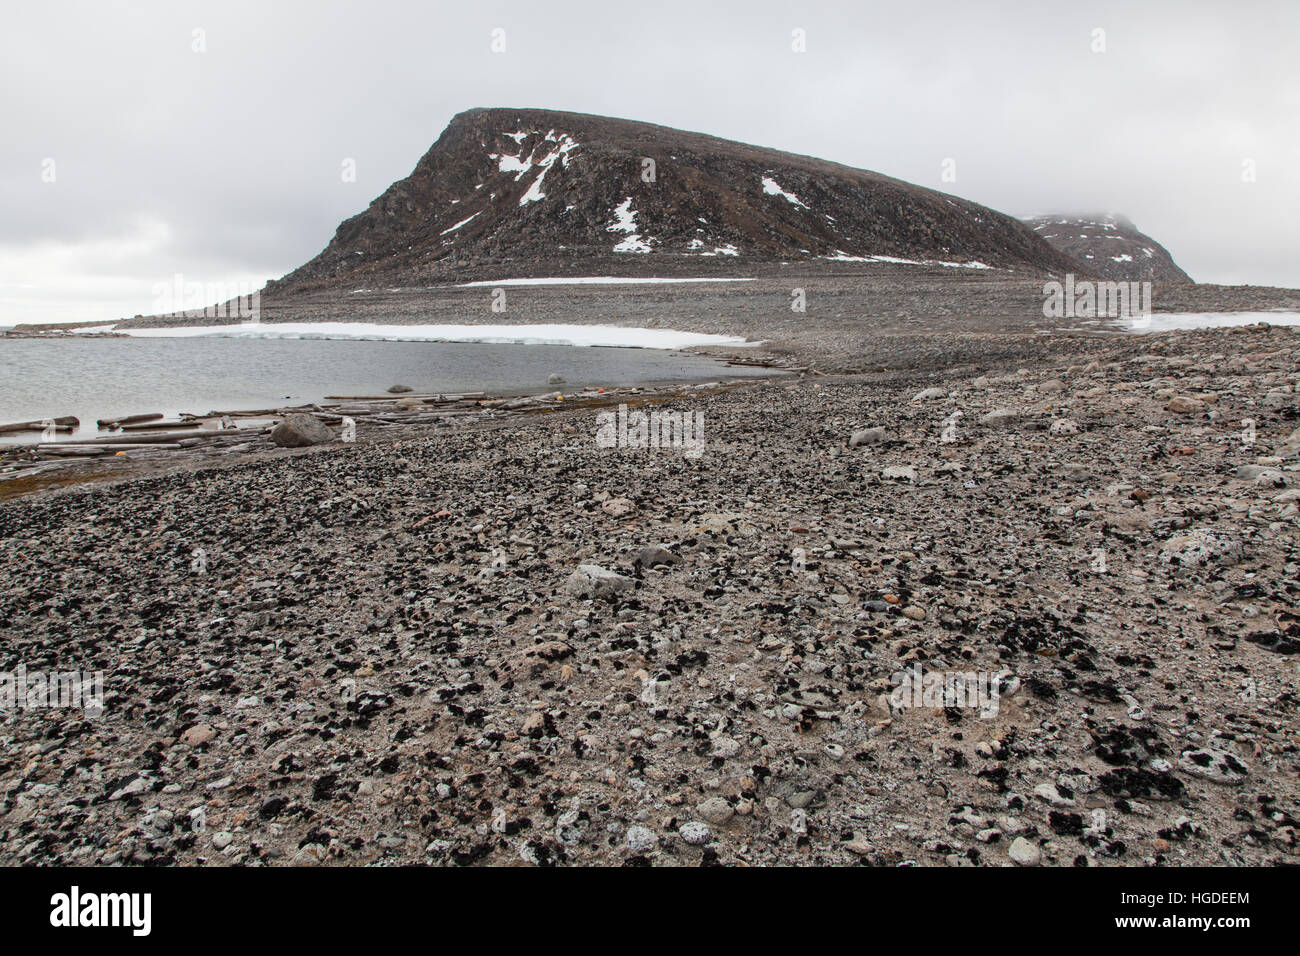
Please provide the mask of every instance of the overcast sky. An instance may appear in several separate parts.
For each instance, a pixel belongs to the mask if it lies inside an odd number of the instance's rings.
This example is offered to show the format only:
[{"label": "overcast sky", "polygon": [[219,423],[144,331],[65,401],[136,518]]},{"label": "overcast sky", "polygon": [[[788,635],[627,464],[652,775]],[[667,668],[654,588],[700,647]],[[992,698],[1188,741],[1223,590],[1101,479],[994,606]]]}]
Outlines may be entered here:
[{"label": "overcast sky", "polygon": [[[0,49],[0,322],[106,320],[152,310],[158,286],[182,272],[187,282],[261,285],[319,253],[339,223],[407,174],[455,113],[476,106],[557,108],[637,119],[826,158],[945,190],[1018,216],[1061,211],[1119,211],[1164,245],[1195,280],[1300,286],[1300,4],[1293,2],[1054,2],[755,2],[416,2],[412,0],[205,0],[128,3],[49,1],[7,5]],[[946,158],[955,160],[956,182],[940,180]],[[505,52],[490,49],[496,28],[505,30]],[[356,182],[342,181],[346,159],[356,161]],[[806,53],[792,50],[795,29],[806,35]]]}]

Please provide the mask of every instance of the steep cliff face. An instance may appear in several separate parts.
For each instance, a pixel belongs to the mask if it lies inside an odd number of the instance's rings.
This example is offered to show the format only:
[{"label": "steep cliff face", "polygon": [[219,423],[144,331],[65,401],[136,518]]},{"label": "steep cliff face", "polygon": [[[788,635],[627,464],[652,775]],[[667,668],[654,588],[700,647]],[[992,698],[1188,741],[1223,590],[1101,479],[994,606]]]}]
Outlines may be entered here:
[{"label": "steep cliff face", "polygon": [[1027,220],[1032,229],[1052,246],[1075,261],[1078,271],[1090,272],[1109,280],[1120,281],[1152,280],[1189,283],[1193,281],[1174,261],[1166,249],[1153,239],[1137,230],[1133,223],[1124,217],[1116,215],[1084,216],[1043,216]]},{"label": "steep cliff face", "polygon": [[407,178],[396,183],[360,214],[343,222],[324,252],[271,286],[271,292],[381,281],[438,282],[485,270],[564,274],[606,272],[628,275],[683,273],[758,262],[892,260],[951,264],[955,268],[995,267],[1064,272],[1075,266],[1018,220],[970,202],[874,173],[815,159],[638,122],[546,110],[475,109],[457,115]]}]

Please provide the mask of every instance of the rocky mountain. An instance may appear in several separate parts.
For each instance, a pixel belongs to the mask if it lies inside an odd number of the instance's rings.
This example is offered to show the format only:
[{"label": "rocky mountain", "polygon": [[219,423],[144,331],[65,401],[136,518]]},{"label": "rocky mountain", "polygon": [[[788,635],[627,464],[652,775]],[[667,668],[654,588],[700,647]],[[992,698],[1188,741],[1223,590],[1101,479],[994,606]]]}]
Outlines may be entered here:
[{"label": "rocky mountain", "polygon": [[361,213],[343,222],[323,253],[268,287],[270,293],[380,282],[437,282],[488,274],[686,274],[758,262],[898,262],[1062,272],[1079,269],[1018,220],[974,203],[875,173],[821,160],[644,123],[574,113],[526,109],[474,109],[457,115],[408,177],[394,184]]},{"label": "rocky mountain", "polygon": [[1043,216],[1027,220],[1028,224],[1048,243],[1075,261],[1077,270],[1093,273],[1109,280],[1120,281],[1153,280],[1186,283],[1194,282],[1174,261],[1166,249],[1153,239],[1142,233],[1126,217],[1115,215],[1081,216]]}]

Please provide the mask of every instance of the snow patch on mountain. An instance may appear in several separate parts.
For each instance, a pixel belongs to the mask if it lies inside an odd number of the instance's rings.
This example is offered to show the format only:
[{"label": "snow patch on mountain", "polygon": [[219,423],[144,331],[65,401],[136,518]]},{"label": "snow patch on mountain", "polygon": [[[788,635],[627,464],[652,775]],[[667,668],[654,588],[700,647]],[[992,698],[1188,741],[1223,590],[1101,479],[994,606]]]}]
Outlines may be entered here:
[{"label": "snow patch on mountain", "polygon": [[537,178],[521,198],[519,202],[520,207],[544,198],[546,194],[541,191],[541,187],[547,173],[556,161],[560,160],[562,167],[567,167],[569,159],[569,153],[578,147],[578,143],[566,135],[556,135],[554,130],[550,130],[544,139],[557,145],[541,159],[536,161],[536,165],[542,170]]},{"label": "snow patch on mountain", "polygon": [[938,260],[916,260],[882,255],[860,256],[851,255],[841,250],[836,250],[835,255],[819,257],[829,261],[846,262],[899,264],[904,265],[931,266],[937,266],[949,268],[964,268],[980,270],[986,270],[994,267],[976,260],[965,262],[958,262]]},{"label": "snow patch on mountain", "polygon": [[785,190],[781,187],[771,177],[765,176],[761,180],[764,193],[768,195],[776,195],[784,198],[793,205],[806,209],[810,208],[804,203],[794,194]]},{"label": "snow patch on mountain", "polygon": [[441,232],[440,235],[445,235],[458,230],[467,224],[481,213],[481,211],[473,214],[465,219],[446,229]]},{"label": "snow patch on mountain", "polygon": [[[633,277],[592,276],[588,277],[534,277],[479,280],[458,284],[460,288],[507,286],[584,285],[615,285],[750,282],[755,280],[751,277]],[[361,292],[367,290],[355,290]]]},{"label": "snow patch on mountain", "polygon": [[631,207],[633,201],[632,197],[628,197],[612,211],[614,218],[613,222],[605,228],[607,232],[626,232],[627,236],[613,247],[613,252],[626,253],[648,253],[652,251],[648,241],[643,239],[637,230],[636,217],[635,211]]},{"label": "snow patch on mountain", "polygon": [[[551,128],[543,139],[543,143],[551,143],[555,146],[538,159],[537,152],[542,147],[541,142],[525,155],[522,151],[518,156],[492,153],[488,157],[497,161],[499,171],[505,173],[515,172],[516,183],[534,169],[540,169],[540,173],[518,202],[521,207],[545,198],[542,185],[547,173],[557,160],[567,168],[570,153],[580,145],[577,141],[565,134],[558,134]],[[522,145],[524,139],[533,134],[515,133],[506,135]]]}]

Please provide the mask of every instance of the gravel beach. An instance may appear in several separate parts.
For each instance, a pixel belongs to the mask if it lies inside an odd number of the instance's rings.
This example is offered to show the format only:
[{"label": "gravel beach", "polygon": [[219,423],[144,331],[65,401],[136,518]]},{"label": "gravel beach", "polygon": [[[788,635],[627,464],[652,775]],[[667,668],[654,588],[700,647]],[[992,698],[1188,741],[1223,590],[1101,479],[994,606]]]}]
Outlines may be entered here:
[{"label": "gravel beach", "polygon": [[[746,292],[699,288],[679,313],[623,311],[627,323],[746,335],[768,344],[745,352],[802,370],[752,383],[666,389],[521,408],[511,416],[357,430],[357,441],[152,464],[0,501],[0,670],[103,672],[103,711],[15,706],[0,714],[0,862],[8,864],[252,865],[477,864],[1259,865],[1297,862],[1300,465],[1300,336],[1291,328],[1254,327],[1150,335],[1042,334],[1041,295],[1010,314],[1007,283],[971,279],[989,307],[934,309],[912,323],[904,289],[880,291],[873,323],[837,315],[810,279],[810,316],[748,317],[746,296],[789,296],[780,279]],[[700,426],[700,449],[638,447],[626,418],[654,410]],[[519,322],[561,311],[576,293],[518,289]],[[909,680],[954,674],[981,694],[921,698]],[[1294,292],[1258,289],[1237,307],[1295,308]],[[598,436],[614,420],[615,448]]]}]

